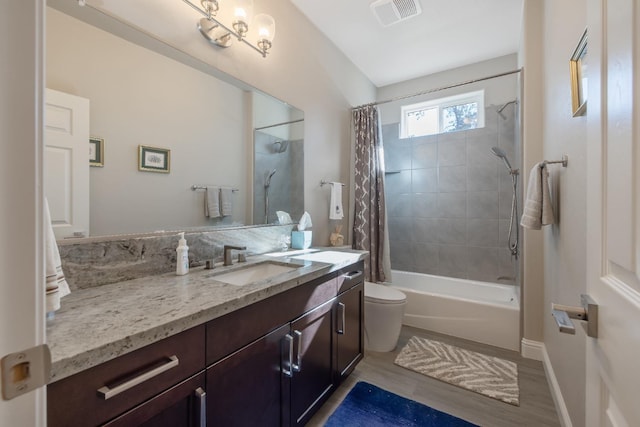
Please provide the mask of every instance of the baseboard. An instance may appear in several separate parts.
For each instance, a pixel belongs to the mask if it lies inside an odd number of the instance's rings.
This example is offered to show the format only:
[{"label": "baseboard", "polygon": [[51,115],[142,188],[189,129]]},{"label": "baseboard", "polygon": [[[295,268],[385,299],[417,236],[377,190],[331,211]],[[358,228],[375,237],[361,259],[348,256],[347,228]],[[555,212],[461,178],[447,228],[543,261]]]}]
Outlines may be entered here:
[{"label": "baseboard", "polygon": [[522,338],[521,343],[521,353],[522,357],[539,361],[544,361],[544,344],[540,342],[526,339],[527,338]]},{"label": "baseboard", "polygon": [[561,391],[555,373],[545,346],[541,344],[543,359],[543,364],[552,395],[561,425],[564,427],[572,427],[572,423]]}]

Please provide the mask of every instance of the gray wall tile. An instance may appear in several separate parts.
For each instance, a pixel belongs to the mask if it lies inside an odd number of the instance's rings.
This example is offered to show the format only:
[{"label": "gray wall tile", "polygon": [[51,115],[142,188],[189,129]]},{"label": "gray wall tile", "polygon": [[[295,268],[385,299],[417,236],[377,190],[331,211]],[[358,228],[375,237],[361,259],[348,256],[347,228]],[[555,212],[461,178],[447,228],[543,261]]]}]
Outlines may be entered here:
[{"label": "gray wall tile", "polygon": [[468,247],[468,258],[467,271],[469,279],[496,282],[498,275],[498,248],[476,247]]},{"label": "gray wall tile", "polygon": [[490,219],[494,219],[498,218],[498,191],[481,191],[479,192],[467,192],[467,218]]},{"label": "gray wall tile", "polygon": [[412,145],[412,168],[416,169],[436,167],[438,159],[438,148],[436,140],[426,141],[421,139],[418,141],[414,141]]},{"label": "gray wall tile", "polygon": [[439,248],[439,267],[442,274],[448,275],[447,273],[467,273],[467,248],[462,245],[441,245]]},{"label": "gray wall tile", "polygon": [[389,233],[389,237],[391,241],[402,242],[410,242],[412,239],[412,222],[411,218],[397,217],[389,217],[388,220]]},{"label": "gray wall tile", "polygon": [[413,193],[412,196],[413,200],[412,209],[411,211],[413,216],[417,218],[434,218],[439,216],[438,200],[439,194],[437,193]]},{"label": "gray wall tile", "polygon": [[466,178],[467,168],[464,166],[447,166],[438,168],[438,192],[445,192],[466,191]]},{"label": "gray wall tile", "polygon": [[400,140],[387,143],[384,143],[384,152],[385,170],[389,171],[406,170],[411,169],[412,165],[412,148],[408,140]]},{"label": "gray wall tile", "polygon": [[438,213],[439,218],[466,218],[466,212],[467,208],[466,201],[466,192],[460,192],[442,193],[437,193]]},{"label": "gray wall tile", "polygon": [[416,169],[412,170],[412,184],[411,189],[413,193],[421,193],[436,192],[438,188],[437,181],[438,177],[436,168],[429,168],[425,169]]},{"label": "gray wall tile", "polygon": [[467,219],[467,228],[466,241],[469,246],[496,247],[499,245],[499,221],[495,219]]},{"label": "gray wall tile", "polygon": [[438,219],[437,221],[438,239],[439,243],[451,245],[455,244],[462,245],[466,244],[466,219]]},{"label": "gray wall tile", "polygon": [[439,242],[439,236],[438,219],[422,218],[414,218],[412,223],[413,227],[411,233],[413,240],[411,241],[418,243],[428,243],[435,244]]},{"label": "gray wall tile", "polygon": [[410,191],[411,185],[412,171],[407,170],[397,173],[393,173],[385,174],[385,195],[406,193]]},{"label": "gray wall tile", "polygon": [[[454,138],[456,139],[449,138],[446,140],[441,140],[444,138],[438,138],[438,166],[449,166],[466,165],[466,143],[464,138]],[[464,132],[457,132],[455,133],[464,135]]]},{"label": "gray wall tile", "polygon": [[485,191],[498,190],[498,171],[495,165],[490,165],[469,165],[467,169],[467,191]]},{"label": "gray wall tile", "polygon": [[387,209],[387,213],[389,217],[411,217],[412,215],[411,209],[412,203],[412,194],[402,194],[392,193],[385,196],[385,200]]}]

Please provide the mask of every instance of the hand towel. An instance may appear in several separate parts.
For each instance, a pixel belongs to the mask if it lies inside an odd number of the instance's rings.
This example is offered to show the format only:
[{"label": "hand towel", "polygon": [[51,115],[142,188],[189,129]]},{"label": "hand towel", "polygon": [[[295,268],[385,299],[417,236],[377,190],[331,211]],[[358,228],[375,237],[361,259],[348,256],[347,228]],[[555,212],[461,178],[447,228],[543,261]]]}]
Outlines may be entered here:
[{"label": "hand towel", "polygon": [[63,272],[58,248],[52,226],[51,217],[47,199],[45,197],[44,212],[43,212],[46,230],[45,231],[45,257],[46,291],[46,313],[57,311],[60,307],[60,298],[70,294],[70,289]]},{"label": "hand towel", "polygon": [[551,203],[548,179],[549,174],[545,163],[542,162],[535,165],[532,169],[530,173],[527,193],[522,216],[520,224],[524,227],[535,230],[540,230],[542,226],[554,223],[554,215]]},{"label": "hand towel", "polygon": [[208,186],[205,191],[205,216],[209,218],[217,218],[221,216],[220,207],[220,188]]},{"label": "hand towel", "polygon": [[228,216],[232,215],[233,211],[233,205],[232,201],[233,195],[231,188],[222,188],[220,191],[220,198],[221,216]]},{"label": "hand towel", "polygon": [[343,218],[342,192],[342,183],[338,182],[331,182],[330,211],[329,215],[329,219],[334,220],[339,220]]}]

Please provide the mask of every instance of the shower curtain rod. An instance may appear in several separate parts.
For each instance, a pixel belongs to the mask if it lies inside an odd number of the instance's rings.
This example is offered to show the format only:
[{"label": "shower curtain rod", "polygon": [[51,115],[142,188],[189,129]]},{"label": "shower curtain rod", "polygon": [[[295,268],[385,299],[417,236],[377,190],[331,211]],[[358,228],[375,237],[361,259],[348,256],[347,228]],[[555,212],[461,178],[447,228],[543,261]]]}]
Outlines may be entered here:
[{"label": "shower curtain rod", "polygon": [[278,123],[276,124],[256,128],[253,130],[261,130],[265,129],[279,126],[283,125],[292,124],[304,121],[304,119],[299,119],[291,121]]},{"label": "shower curtain rod", "polygon": [[513,70],[493,75],[476,79],[463,82],[441,87],[428,90],[413,94],[396,97],[380,101],[362,105],[357,107],[353,107],[352,110],[356,110],[368,106],[380,105],[401,100],[423,95],[444,90],[466,85],[491,79],[505,76],[521,72],[522,68]]}]

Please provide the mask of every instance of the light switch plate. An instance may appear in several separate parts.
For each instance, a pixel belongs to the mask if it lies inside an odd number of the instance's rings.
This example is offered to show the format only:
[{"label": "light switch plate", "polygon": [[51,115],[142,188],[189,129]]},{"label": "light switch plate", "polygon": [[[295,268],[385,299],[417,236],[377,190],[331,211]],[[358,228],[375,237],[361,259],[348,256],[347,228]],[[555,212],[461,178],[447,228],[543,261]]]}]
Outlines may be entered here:
[{"label": "light switch plate", "polygon": [[9,354],[3,357],[0,362],[0,367],[2,387],[2,396],[3,400],[10,400],[16,397],[46,385],[48,382],[50,374],[51,360],[50,351],[47,345],[43,344],[23,351]]}]

